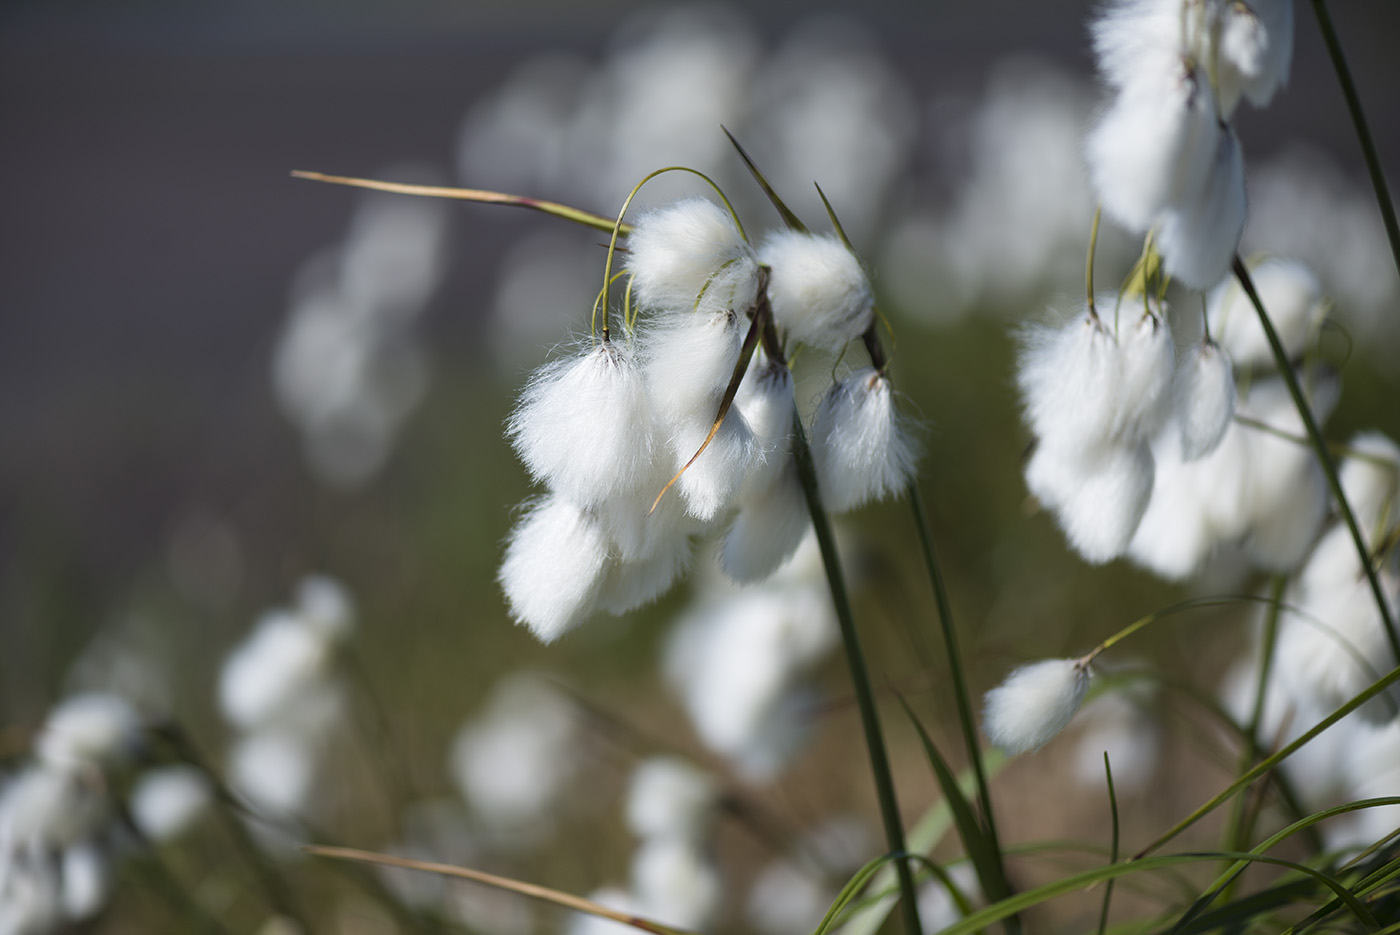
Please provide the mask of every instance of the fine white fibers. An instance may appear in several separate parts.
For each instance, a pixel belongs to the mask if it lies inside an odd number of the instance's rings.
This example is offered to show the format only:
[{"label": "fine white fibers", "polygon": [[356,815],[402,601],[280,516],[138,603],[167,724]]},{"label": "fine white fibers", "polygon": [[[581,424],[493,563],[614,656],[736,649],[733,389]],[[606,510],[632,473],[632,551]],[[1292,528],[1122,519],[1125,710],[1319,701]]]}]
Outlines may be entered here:
[{"label": "fine white fibers", "polygon": [[[1212,551],[1223,534],[1209,506],[1216,502],[1238,504],[1241,498],[1239,488],[1245,476],[1245,445],[1238,429],[1227,426],[1224,440],[1212,454],[1195,462],[1185,463],[1181,455],[1181,433],[1168,428],[1154,443],[1154,479],[1150,500],[1129,545],[1128,554],[1134,562],[1165,578],[1181,580],[1195,574]],[[1218,493],[1216,497],[1207,495],[1212,489]],[[1242,529],[1243,520],[1232,525]]]},{"label": "fine white fibers", "polygon": [[628,788],[625,811],[627,826],[638,838],[672,837],[694,842],[701,841],[715,813],[720,791],[715,778],[709,773],[680,758],[671,756],[655,756],[641,762],[633,772]]},{"label": "fine white fibers", "polygon": [[763,454],[738,407],[731,406],[724,419],[704,450],[700,450],[713,426],[712,420],[692,420],[674,427],[670,441],[676,471],[684,470],[676,485],[685,503],[687,515],[706,523],[730,506],[747,476]]},{"label": "fine white fibers", "polygon": [[1164,320],[1149,312],[1138,317],[1135,324],[1125,329],[1121,342],[1119,379],[1116,396],[1116,413],[1112,430],[1114,437],[1126,441],[1145,441],[1157,434],[1170,412],[1171,394],[1175,360],[1175,352],[1170,329]]},{"label": "fine white fibers", "polygon": [[833,512],[843,512],[901,492],[913,478],[919,451],[897,407],[890,380],[872,368],[863,368],[834,384],[823,398],[813,418],[811,448],[823,503]]},{"label": "fine white fibers", "polygon": [[717,869],[692,841],[668,837],[648,839],[635,853],[631,865],[632,890],[640,900],[647,916],[670,926],[696,931],[705,929],[713,919],[720,904],[722,885]]},{"label": "fine white fibers", "polygon": [[1387,536],[1400,522],[1400,446],[1379,431],[1359,433],[1347,443],[1354,453],[1346,457],[1340,467],[1340,480],[1343,491],[1366,540],[1372,547]]},{"label": "fine white fibers", "polygon": [[130,799],[130,810],[132,819],[147,841],[164,842],[180,836],[208,810],[213,801],[213,791],[207,778],[195,767],[177,764],[153,769],[143,773],[132,788]]},{"label": "fine white fibers", "polygon": [[750,427],[764,455],[764,461],[748,475],[740,497],[762,496],[791,459],[789,454],[796,409],[793,378],[790,370],[784,365],[773,363],[761,364],[757,352],[749,370],[739,388],[734,403]]},{"label": "fine white fibers", "polygon": [[1166,207],[1157,224],[1156,244],[1168,273],[1188,287],[1202,291],[1213,287],[1225,277],[1236,254],[1244,228],[1247,210],[1243,157],[1238,140],[1232,128],[1221,125],[1200,191]]},{"label": "fine white fibers", "polygon": [[1121,360],[1116,340],[1097,318],[1085,315],[1058,326],[1032,325],[1020,332],[1021,348],[1018,360],[1017,378],[1031,431],[1038,438],[1056,438],[1068,446],[1097,445],[1109,437],[1116,417],[1116,404],[1121,375]]},{"label": "fine white fibers", "polygon": [[[1321,284],[1308,269],[1295,261],[1277,258],[1268,258],[1250,266],[1251,280],[1289,358],[1296,359],[1308,346],[1326,314]],[[1238,367],[1275,367],[1275,360],[1254,307],[1237,282],[1229,280],[1211,293],[1206,306],[1211,334],[1229,354]]]},{"label": "fine white fibers", "polygon": [[1180,430],[1181,456],[1184,461],[1195,461],[1216,449],[1229,426],[1235,410],[1236,394],[1231,361],[1228,354],[1212,341],[1206,340],[1195,345],[1183,358],[1176,375],[1174,398],[1174,416]]},{"label": "fine white fibers", "polygon": [[1084,450],[1067,449],[1054,444],[1041,443],[1026,467],[1027,488],[1044,504],[1052,509],[1071,546],[1088,562],[1099,565],[1125,553],[1148,506],[1154,479],[1154,461],[1149,447],[1144,443]]},{"label": "fine white fibers", "polygon": [[498,578],[516,621],[527,625],[540,640],[548,644],[590,615],[603,578],[609,545],[596,519],[561,497],[549,496],[535,502],[511,531]]},{"label": "fine white fibers", "polygon": [[1081,704],[1088,686],[1089,672],[1077,659],[1052,659],[1026,665],[1013,670],[1002,683],[987,693],[984,702],[983,730],[991,741],[1004,752],[1012,756],[1033,751],[1043,746],[1067,725]]},{"label": "fine white fibers", "polygon": [[1133,233],[1145,232],[1160,212],[1169,207],[1195,204],[1218,157],[1222,132],[1204,70],[1183,60],[1178,53],[1141,56],[1130,83],[1123,87],[1086,138],[1086,153],[1091,181],[1108,215]]},{"label": "fine white fibers", "polygon": [[[1278,678],[1319,709],[1332,711],[1390,671],[1397,664],[1369,583],[1362,577],[1350,581],[1309,588],[1291,599],[1304,612],[1298,615],[1285,611],[1277,649]],[[1400,688],[1392,688],[1359,708],[1360,716],[1374,724],[1393,720],[1400,711]],[[1381,588],[1393,617],[1400,604],[1400,580],[1390,568],[1380,572]]]},{"label": "fine white fibers", "polygon": [[659,538],[650,557],[634,561],[613,561],[609,566],[597,597],[597,608],[616,615],[620,615],[650,603],[666,592],[688,569],[693,553],[693,545],[690,535],[682,531],[665,538]]},{"label": "fine white fibers", "polygon": [[332,648],[324,632],[308,625],[301,616],[285,611],[274,611],[262,616],[251,635],[227,658],[220,675],[219,698],[222,712],[231,723],[242,728],[250,728],[273,719],[311,686],[323,678]]},{"label": "fine white fibers", "polygon": [[1090,25],[1095,55],[1101,77],[1113,88],[1122,88],[1140,77],[1142,59],[1167,53],[1179,54],[1187,48],[1191,34],[1196,30],[1199,21],[1191,5],[1178,0],[1118,0],[1105,6],[1098,17]]},{"label": "fine white fibers", "polygon": [[747,312],[755,304],[760,269],[751,247],[740,235],[727,211],[707,200],[698,198],[681,201],[639,216],[627,238],[627,269],[632,273],[634,295],[643,307],[689,313],[704,292],[703,307]]},{"label": "fine white fibers", "polygon": [[507,425],[507,433],[532,477],[583,507],[594,506],[618,487],[631,487],[644,472],[653,454],[652,418],[645,382],[630,350],[621,341],[602,341],[587,351],[542,367],[532,377]]},{"label": "fine white fibers", "polygon": [[1222,101],[1227,102],[1226,112],[1234,108],[1232,102],[1242,93],[1255,107],[1267,106],[1277,89],[1286,86],[1291,65],[1294,26],[1293,15],[1293,0],[1250,0],[1223,4],[1223,20],[1218,41]]},{"label": "fine white fibers", "polygon": [[124,699],[108,693],[87,693],[69,697],[50,712],[42,730],[35,742],[35,756],[41,763],[54,768],[102,768],[120,765],[130,759],[141,740],[142,725],[139,716]]},{"label": "fine white fibers", "polygon": [[716,313],[684,313],[671,315],[642,334],[644,365],[647,386],[657,413],[665,423],[704,421],[707,428],[711,424],[740,357],[743,335],[739,317],[721,310]]},{"label": "fine white fibers", "polygon": [[769,477],[767,488],[741,500],[739,510],[722,543],[719,557],[722,570],[735,583],[753,583],[766,579],[790,558],[804,539],[810,526],[810,516],[795,464],[790,457],[783,457],[778,475]]},{"label": "fine white fibers", "polygon": [[775,323],[795,341],[835,352],[869,328],[874,316],[873,292],[859,261],[836,236],[784,229],[770,233],[759,247],[759,260],[772,269],[767,290]]}]

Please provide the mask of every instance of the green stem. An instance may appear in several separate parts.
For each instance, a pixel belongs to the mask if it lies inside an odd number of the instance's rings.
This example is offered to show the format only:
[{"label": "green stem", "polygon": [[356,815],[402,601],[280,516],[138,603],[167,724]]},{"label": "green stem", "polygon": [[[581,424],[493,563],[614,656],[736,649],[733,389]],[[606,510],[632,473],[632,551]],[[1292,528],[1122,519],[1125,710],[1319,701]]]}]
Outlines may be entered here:
[{"label": "green stem", "polygon": [[1345,99],[1360,144],[1383,220],[1396,266],[1400,272],[1400,228],[1377,152],[1362,109],[1359,97],[1338,38],[1323,0],[1311,0],[1315,15]]},{"label": "green stem", "polygon": [[1352,537],[1365,575],[1369,583],[1396,662],[1400,662],[1400,636],[1357,521],[1341,486],[1335,462],[1299,384],[1296,375],[1274,327],[1265,310],[1247,269],[1241,259],[1236,255],[1233,266],[1235,275],[1254,306],[1278,367],[1305,427],[1308,438],[1323,471],[1337,507]]},{"label": "green stem", "polygon": [[[1119,814],[1108,752],[1104,750],[1104,763],[1111,818],[1111,844],[1109,864],[1116,864],[1119,858],[1120,836]],[[1114,880],[1110,879],[1106,885],[1100,913],[1098,932],[1101,935],[1105,934],[1110,909]]]},{"label": "green stem", "polygon": [[988,784],[985,772],[957,637],[953,622],[951,606],[942,574],[933,546],[924,505],[917,483],[911,482],[908,487],[908,494],[926,568],[934,594],[954,689],[959,720],[964,742],[976,777],[978,793],[989,837],[996,852],[998,863],[1002,863],[1001,851]]},{"label": "green stem", "polygon": [[[859,711],[889,850],[896,855],[906,855],[904,834],[887,753],[869,676],[849,601],[831,524],[820,499],[815,466],[800,419],[794,415],[792,445],[797,472],[808,507],[837,617]],[[895,861],[901,893],[900,905],[907,935],[922,935],[913,878],[907,859],[901,858]]]}]

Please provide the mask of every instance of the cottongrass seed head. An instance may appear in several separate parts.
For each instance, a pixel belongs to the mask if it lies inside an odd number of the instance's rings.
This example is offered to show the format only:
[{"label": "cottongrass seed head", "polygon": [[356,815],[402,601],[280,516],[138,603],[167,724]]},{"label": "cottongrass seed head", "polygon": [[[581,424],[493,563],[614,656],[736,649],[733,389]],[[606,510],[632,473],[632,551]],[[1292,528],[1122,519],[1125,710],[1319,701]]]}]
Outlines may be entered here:
[{"label": "cottongrass seed head", "polygon": [[689,312],[704,293],[703,307],[732,308],[741,312],[753,306],[759,280],[759,266],[752,247],[743,239],[727,211],[707,199],[693,197],[649,212],[638,218],[627,238],[627,269],[632,273],[634,294],[643,307]]},{"label": "cottongrass seed head", "polygon": [[891,383],[884,374],[868,366],[835,383],[823,398],[813,418],[811,446],[823,502],[833,512],[844,512],[899,493],[912,481],[920,452],[904,417],[900,414]]},{"label": "cottongrass seed head", "polygon": [[543,642],[549,643],[583,621],[593,610],[606,568],[609,544],[597,521],[578,506],[559,496],[548,496],[534,502],[510,533],[498,578],[508,601],[513,619],[526,625]]},{"label": "cottongrass seed head", "polygon": [[1087,665],[1080,659],[1050,659],[1026,665],[1013,670],[1001,684],[987,693],[984,702],[983,731],[999,749],[1012,756],[1036,750],[1043,746],[1066,726],[1080,707],[1088,687],[1089,673]]},{"label": "cottongrass seed head", "polygon": [[769,234],[759,248],[759,259],[772,269],[767,290],[775,323],[796,341],[835,352],[867,330],[874,318],[874,301],[872,289],[858,259],[836,236],[784,229]]}]

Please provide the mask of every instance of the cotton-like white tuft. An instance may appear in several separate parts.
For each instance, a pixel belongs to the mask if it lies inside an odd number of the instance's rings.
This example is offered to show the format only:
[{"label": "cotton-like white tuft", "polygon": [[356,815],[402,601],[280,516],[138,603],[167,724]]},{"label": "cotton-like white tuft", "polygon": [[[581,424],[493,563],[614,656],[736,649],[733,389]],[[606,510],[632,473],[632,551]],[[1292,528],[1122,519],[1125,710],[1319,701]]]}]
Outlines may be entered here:
[{"label": "cotton-like white tuft", "polygon": [[1208,168],[1198,193],[1168,205],[1161,216],[1156,229],[1156,246],[1162,257],[1166,272],[1190,288],[1204,290],[1212,288],[1226,276],[1238,249],[1246,218],[1247,208],[1243,158],[1239,142],[1232,128],[1222,125],[1216,139]]},{"label": "cotton-like white tuft", "polygon": [[983,730],[995,745],[1009,755],[1013,756],[1039,749],[1067,725],[1082,703],[1089,681],[1088,669],[1075,659],[1051,659],[1023,666],[1012,671],[1002,683],[987,693],[984,702]]},{"label": "cotton-like white tuft", "polygon": [[324,632],[308,625],[301,616],[287,611],[274,611],[262,616],[251,635],[227,659],[220,674],[219,697],[222,712],[231,723],[242,728],[251,728],[275,719],[312,685],[322,679],[328,665],[332,648]]},{"label": "cotton-like white tuft", "polygon": [[1266,106],[1278,89],[1286,85],[1291,65],[1294,27],[1293,0],[1249,0],[1222,4],[1222,22],[1218,41],[1222,105],[1227,114],[1241,94],[1257,107]]},{"label": "cotton-like white tuft", "polygon": [[623,341],[602,341],[586,352],[545,366],[533,375],[508,423],[507,432],[531,476],[582,507],[595,506],[618,487],[631,487],[644,472],[654,454],[651,409],[642,372]]},{"label": "cotton-like white tuft", "polygon": [[[1196,574],[1225,535],[1209,508],[1215,498],[1206,495],[1210,489],[1230,500],[1229,491],[1237,488],[1245,472],[1244,447],[1239,436],[1233,436],[1235,444],[1222,443],[1211,455],[1192,463],[1183,462],[1181,433],[1170,426],[1153,442],[1154,464],[1153,487],[1148,505],[1129,544],[1128,555],[1134,562],[1169,580],[1182,580]],[[1232,438],[1231,429],[1224,434],[1227,440]],[[1234,527],[1243,528],[1242,518]]]},{"label": "cotton-like white tuft", "polygon": [[[1250,266],[1251,278],[1289,359],[1296,359],[1307,347],[1326,314],[1322,288],[1316,277],[1303,265],[1291,260],[1269,258]],[[1254,307],[1237,282],[1232,280],[1222,284],[1210,294],[1207,305],[1211,333],[1239,367],[1275,367],[1275,361]]]},{"label": "cotton-like white tuft", "polygon": [[711,422],[740,357],[743,333],[739,317],[729,312],[673,314],[652,324],[641,336],[646,384],[657,414],[664,423],[701,418]]},{"label": "cotton-like white tuft", "polygon": [[12,777],[0,792],[0,841],[10,842],[42,852],[51,852],[95,835],[109,818],[111,802],[105,790],[79,770],[52,767],[35,763]]},{"label": "cotton-like white tuft", "polygon": [[1070,450],[1054,444],[1041,444],[1027,464],[1026,477],[1028,488],[1043,504],[1052,509],[1070,544],[1086,561],[1096,564],[1104,563],[1125,553],[1147,508],[1153,487],[1154,464],[1151,452],[1146,444],[1104,447],[1082,451]]},{"label": "cotton-like white tuft", "polygon": [[759,260],[772,269],[767,290],[775,323],[795,341],[836,352],[868,329],[874,317],[874,301],[872,289],[859,261],[836,236],[784,229],[770,233],[759,247]]},{"label": "cotton-like white tuft", "polygon": [[1090,25],[1094,51],[1100,75],[1111,88],[1120,89],[1142,78],[1144,60],[1182,54],[1188,39],[1202,24],[1192,4],[1183,5],[1182,0],[1115,0],[1104,5]]},{"label": "cotton-like white tuft", "polygon": [[1175,352],[1170,329],[1164,320],[1151,312],[1137,317],[1136,323],[1125,328],[1120,340],[1120,378],[1113,432],[1115,438],[1125,441],[1145,441],[1157,434],[1170,412],[1171,394],[1175,361]]},{"label": "cotton-like white tuft", "polygon": [[615,561],[609,564],[597,598],[597,607],[618,616],[651,603],[665,593],[684,575],[690,564],[693,552],[692,538],[683,531],[663,540],[658,540],[650,557],[631,562]]},{"label": "cotton-like white tuft", "polygon": [[131,759],[142,739],[142,726],[140,718],[128,702],[118,696],[107,693],[92,692],[69,697],[51,711],[35,743],[35,755],[40,762],[55,768],[105,768],[124,764]]},{"label": "cotton-like white tuft", "polygon": [[505,555],[497,576],[510,606],[512,618],[526,625],[542,642],[551,642],[583,621],[592,612],[607,564],[608,544],[596,520],[562,497],[550,496],[535,502],[510,533]]},{"label": "cotton-like white tuft", "polygon": [[1382,433],[1373,431],[1356,434],[1347,444],[1356,453],[1346,456],[1339,468],[1341,485],[1366,540],[1371,545],[1385,538],[1400,522],[1400,446]]},{"label": "cotton-like white tuft", "polygon": [[760,361],[760,354],[756,353],[747,373],[736,394],[734,404],[743,415],[764,455],[763,463],[757,466],[746,479],[741,495],[745,499],[762,495],[790,461],[790,444],[797,412],[792,372],[784,365]]},{"label": "cotton-like white tuft", "polygon": [[671,445],[674,466],[677,471],[684,470],[676,484],[676,488],[684,500],[687,514],[702,522],[708,522],[730,507],[757,459],[762,458],[762,452],[740,411],[732,405],[718,430],[702,452],[701,447],[713,426],[711,421],[692,421],[675,427],[672,432]]},{"label": "cotton-like white tuft", "polygon": [[157,842],[168,841],[180,836],[208,811],[213,802],[213,791],[206,776],[195,767],[171,764],[144,772],[132,788],[130,806],[132,820],[147,840]]},{"label": "cotton-like white tuft", "polygon": [[899,410],[888,378],[872,368],[864,368],[833,384],[823,398],[813,418],[811,445],[823,504],[833,512],[843,512],[902,492],[912,478],[920,452]]},{"label": "cotton-like white tuft", "polygon": [[715,813],[720,791],[715,778],[709,773],[680,758],[668,756],[656,756],[643,761],[633,772],[628,788],[625,813],[628,827],[638,838],[674,837],[698,844],[703,838]]},{"label": "cotton-like white tuft", "polygon": [[1204,68],[1190,66],[1175,52],[1155,53],[1139,58],[1131,81],[1122,88],[1086,138],[1086,157],[1093,189],[1098,193],[1105,213],[1133,233],[1145,232],[1164,208],[1197,203],[1219,149],[1222,132]]},{"label": "cotton-like white tuft", "polygon": [[68,920],[75,922],[86,920],[95,915],[106,902],[112,887],[112,873],[111,858],[94,842],[85,842],[67,848],[61,855],[60,868],[62,883],[62,898],[64,913]]},{"label": "cotton-like white tuft", "polygon": [[242,736],[233,745],[229,754],[229,782],[235,792],[246,798],[253,807],[268,816],[284,818],[301,814],[310,803],[316,772],[316,751],[312,742],[294,732],[276,728],[259,730]]},{"label": "cotton-like white tuft", "polygon": [[297,588],[296,608],[307,624],[324,632],[327,638],[333,641],[342,641],[349,636],[354,624],[355,616],[354,602],[344,585],[326,575],[313,575],[302,579]]},{"label": "cotton-like white tuft", "polygon": [[647,916],[668,925],[693,931],[703,930],[712,922],[719,907],[723,889],[718,872],[712,862],[690,841],[668,837],[649,839],[635,852],[631,866],[632,889],[639,899]]},{"label": "cotton-like white tuft", "polygon": [[[1292,601],[1300,604],[1305,616],[1285,611],[1277,648],[1278,678],[1310,703],[1323,710],[1334,710],[1394,668],[1397,663],[1368,581],[1357,576],[1350,581],[1306,589]],[[1358,709],[1361,717],[1373,723],[1385,723],[1400,716],[1400,689],[1394,686]],[[1381,587],[1393,619],[1400,602],[1400,579],[1389,569],[1380,572]]]},{"label": "cotton-like white tuft", "polygon": [[1017,379],[1030,428],[1037,438],[1053,438],[1072,446],[1096,446],[1110,435],[1116,416],[1121,380],[1121,357],[1116,340],[1097,318],[1085,315],[1058,326],[1036,325],[1025,328],[1020,334],[1021,348],[1018,358]]},{"label": "cotton-like white tuft", "polygon": [[794,554],[811,528],[810,515],[794,461],[785,456],[779,474],[770,478],[767,488],[740,502],[739,510],[720,547],[720,565],[725,574],[736,583],[754,583],[768,578]]},{"label": "cotton-like white tuft", "polygon": [[1196,461],[1215,450],[1224,436],[1235,411],[1236,397],[1232,363],[1227,353],[1214,341],[1204,341],[1197,344],[1184,356],[1177,372],[1174,390],[1174,415],[1180,430],[1181,456],[1184,461]]},{"label": "cotton-like white tuft", "polygon": [[642,306],[688,313],[704,293],[702,308],[732,310],[743,314],[754,306],[760,271],[752,248],[740,235],[728,212],[712,202],[699,198],[680,201],[638,217],[627,239],[627,268],[634,278],[634,295]]}]

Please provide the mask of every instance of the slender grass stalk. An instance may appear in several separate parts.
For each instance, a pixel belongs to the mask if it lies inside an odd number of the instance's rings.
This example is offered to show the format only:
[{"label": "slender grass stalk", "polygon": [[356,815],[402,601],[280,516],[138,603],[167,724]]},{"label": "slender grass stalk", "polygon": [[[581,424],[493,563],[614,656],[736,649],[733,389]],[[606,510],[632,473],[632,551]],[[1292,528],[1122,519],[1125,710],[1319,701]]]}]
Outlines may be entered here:
[{"label": "slender grass stalk", "polygon": [[917,483],[910,483],[907,494],[911,507],[923,557],[939,614],[940,624],[953,683],[961,732],[974,773],[984,821],[999,864],[1003,863],[990,794],[977,733],[949,599],[942,573],[934,551],[925,508]]},{"label": "slender grass stalk", "polygon": [[[1120,836],[1119,810],[1113,780],[1109,755],[1106,749],[1104,755],[1104,763],[1111,818],[1111,846],[1109,864],[1116,864],[1119,858]],[[1115,879],[1110,879],[1106,884],[1099,920],[1098,933],[1104,935],[1106,930]]]},{"label": "slender grass stalk", "polygon": [[1276,331],[1265,309],[1244,263],[1237,255],[1233,263],[1233,270],[1243,289],[1254,306],[1278,367],[1305,427],[1311,445],[1323,471],[1337,507],[1353,539],[1362,567],[1371,589],[1396,661],[1400,661],[1400,636],[1357,521],[1341,486],[1336,464],[1323,437]]},{"label": "slender grass stalk", "polygon": [[1400,272],[1400,227],[1376,149],[1368,127],[1356,88],[1324,0],[1312,0],[1313,10],[1344,96],[1353,125],[1356,131],[1386,230],[1394,261]]},{"label": "slender grass stalk", "polygon": [[[792,446],[798,476],[811,518],[837,617],[859,711],[889,851],[900,856],[906,853],[904,831],[873,691],[852,612],[831,524],[820,499],[814,461],[800,419],[794,415]],[[922,935],[912,872],[906,859],[895,860],[901,894],[900,904],[906,935]]]}]

